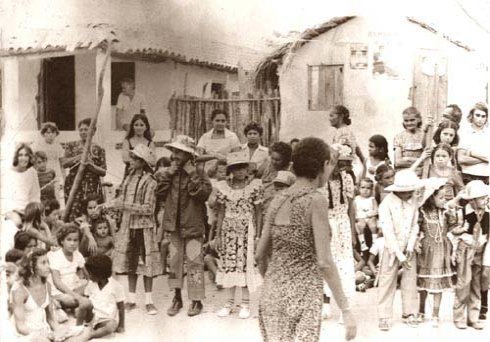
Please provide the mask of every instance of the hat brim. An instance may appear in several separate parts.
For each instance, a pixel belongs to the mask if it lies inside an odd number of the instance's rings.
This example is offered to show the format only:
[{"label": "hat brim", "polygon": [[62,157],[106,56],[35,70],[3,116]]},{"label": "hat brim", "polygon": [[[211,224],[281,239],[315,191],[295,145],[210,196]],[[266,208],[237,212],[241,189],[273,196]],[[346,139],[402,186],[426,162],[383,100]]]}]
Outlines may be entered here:
[{"label": "hat brim", "polygon": [[490,196],[488,195],[490,194],[483,192],[475,194],[471,196],[469,196],[464,194],[460,194],[460,197],[465,200],[470,200],[478,198]]},{"label": "hat brim", "polygon": [[196,151],[189,147],[179,143],[175,142],[171,143],[165,144],[165,148],[169,149],[170,150],[174,149],[182,151],[190,154],[194,156],[198,156],[198,154]]},{"label": "hat brim", "polygon": [[235,161],[237,162],[233,162],[229,164],[226,165],[227,169],[228,169],[233,166],[239,165],[250,166],[251,163],[248,161]]},{"label": "hat brim", "polygon": [[135,153],[133,150],[129,151],[130,153],[130,157],[131,155],[136,157],[142,160],[151,168],[153,168],[153,163],[150,161],[146,160],[146,158],[145,158],[136,152]]},{"label": "hat brim", "polygon": [[391,192],[411,192],[415,191],[421,187],[422,186],[416,185],[414,185],[406,187],[402,187],[392,184],[394,185],[389,186],[384,189],[384,191]]}]

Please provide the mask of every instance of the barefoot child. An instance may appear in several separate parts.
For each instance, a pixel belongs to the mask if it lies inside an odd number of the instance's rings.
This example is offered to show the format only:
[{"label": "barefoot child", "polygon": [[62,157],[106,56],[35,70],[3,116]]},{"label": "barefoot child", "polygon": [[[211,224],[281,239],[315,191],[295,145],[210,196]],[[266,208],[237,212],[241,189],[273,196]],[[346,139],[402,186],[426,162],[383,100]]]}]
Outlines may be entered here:
[{"label": "barefoot child", "polygon": [[242,302],[240,306],[239,317],[246,320],[250,316],[249,301],[249,291],[254,291],[260,283],[254,267],[254,242],[256,229],[261,226],[262,215],[261,210],[261,180],[254,180],[250,181],[248,177],[249,160],[245,154],[241,152],[229,153],[227,160],[227,168],[232,178],[228,181],[222,181],[217,185],[218,191],[217,200],[219,204],[217,224],[217,243],[219,254],[218,271],[216,279],[217,284],[221,285],[229,291],[227,301],[217,315],[221,317],[230,316],[235,304],[235,288],[239,287],[242,292]]},{"label": "barefoot child", "polygon": [[91,330],[90,339],[95,338],[99,338],[117,332],[124,332],[125,321],[124,302],[124,290],[121,284],[111,277],[112,273],[112,260],[106,255],[99,254],[87,258],[86,267],[90,281],[85,289],[85,296],[87,296],[92,304],[94,310],[85,311],[85,317],[86,321],[90,322]]},{"label": "barefoot child", "polygon": [[[61,229],[58,235],[58,241],[61,248],[53,252],[48,253],[49,265],[51,269],[51,277],[53,285],[53,297],[60,302],[62,308],[76,309],[77,325],[83,324],[83,318],[80,313],[83,309],[87,309],[91,307],[90,301],[83,297],[83,292],[86,285],[87,274],[84,266],[86,261],[78,250],[81,234],[77,225],[73,223],[66,223]],[[79,273],[83,274],[85,279],[79,278]]]},{"label": "barefoot child", "polygon": [[385,238],[385,246],[380,263],[378,291],[378,317],[380,330],[385,331],[390,330],[393,313],[393,303],[396,290],[398,270],[403,266],[403,272],[401,281],[402,303],[402,311],[404,320],[409,326],[416,327],[418,323],[416,318],[417,308],[417,289],[416,258],[414,251],[417,235],[419,230],[418,223],[418,213],[417,206],[413,197],[414,191],[420,187],[420,181],[415,173],[409,170],[401,170],[395,176],[394,184],[385,189],[392,192],[384,199],[379,208],[379,224]]},{"label": "barefoot child", "polygon": [[354,202],[356,226],[356,230],[360,244],[361,251],[365,251],[369,249],[365,241],[364,232],[367,227],[371,233],[373,242],[377,237],[377,232],[378,228],[377,223],[378,206],[373,195],[374,184],[372,180],[368,178],[365,178],[360,181],[360,194],[354,198]]},{"label": "barefoot child", "polygon": [[421,248],[418,258],[418,267],[419,265],[417,285],[420,292],[419,321],[423,321],[425,317],[425,305],[426,299],[429,293],[433,295],[432,323],[433,327],[439,327],[439,312],[443,291],[449,290],[453,288],[453,278],[455,274],[452,269],[451,264],[451,255],[452,245],[447,235],[450,222],[444,209],[445,199],[444,185],[448,180],[444,178],[430,178],[424,180],[425,187],[420,210],[419,211],[419,224],[422,237],[421,242]]},{"label": "barefoot child", "polygon": [[[469,326],[480,331],[484,326],[479,320],[483,264],[483,254],[485,245],[488,241],[489,227],[489,211],[487,205],[489,191],[488,186],[479,180],[468,182],[460,197],[470,202],[464,215],[464,223],[463,227],[452,230],[452,234],[461,236],[460,237],[456,253],[456,264],[457,280],[453,310],[453,318],[455,325],[458,329],[465,329]],[[486,284],[488,290],[488,280],[482,282]]]}]

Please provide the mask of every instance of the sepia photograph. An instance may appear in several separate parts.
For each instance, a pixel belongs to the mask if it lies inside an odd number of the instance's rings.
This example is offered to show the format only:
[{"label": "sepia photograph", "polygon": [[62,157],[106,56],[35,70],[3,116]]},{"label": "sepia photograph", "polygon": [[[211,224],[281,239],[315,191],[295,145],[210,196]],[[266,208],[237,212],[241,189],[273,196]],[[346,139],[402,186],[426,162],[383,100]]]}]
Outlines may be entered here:
[{"label": "sepia photograph", "polygon": [[490,0],[429,0],[399,1],[377,0],[0,0],[0,341],[62,342],[107,341],[229,342],[414,341],[488,341],[488,291],[490,287],[490,131],[487,112],[490,99]]}]

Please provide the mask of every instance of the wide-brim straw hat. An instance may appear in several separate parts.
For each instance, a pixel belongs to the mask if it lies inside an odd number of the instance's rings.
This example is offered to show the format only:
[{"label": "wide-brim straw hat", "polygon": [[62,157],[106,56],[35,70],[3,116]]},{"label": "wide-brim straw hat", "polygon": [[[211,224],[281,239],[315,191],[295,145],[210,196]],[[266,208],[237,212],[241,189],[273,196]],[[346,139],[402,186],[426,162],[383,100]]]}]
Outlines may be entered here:
[{"label": "wide-brim straw hat", "polygon": [[129,153],[145,161],[150,168],[154,167],[156,163],[156,157],[152,150],[147,146],[143,144],[140,144],[133,148]]},{"label": "wide-brim straw hat", "polygon": [[276,177],[273,181],[273,183],[280,183],[290,186],[296,181],[296,177],[295,176],[292,172],[288,171],[278,171],[278,173]]},{"label": "wide-brim straw hat", "polygon": [[408,170],[401,170],[395,174],[394,184],[385,188],[384,190],[390,192],[409,192],[414,191],[418,189],[422,186],[421,182],[419,178],[414,171]]},{"label": "wide-brim straw hat", "polygon": [[448,179],[449,178],[432,177],[431,178],[427,178],[420,181],[423,188],[423,193],[421,197],[420,205],[422,205],[431,197],[433,193],[442,187],[447,183]]},{"label": "wide-brim straw hat", "polygon": [[488,196],[490,192],[489,188],[490,187],[483,182],[484,181],[478,180],[472,180],[474,181],[470,181],[460,193],[459,196],[465,200],[469,200],[482,197]]},{"label": "wide-brim straw hat", "polygon": [[250,162],[248,156],[245,152],[239,151],[237,152],[232,152],[228,154],[226,158],[227,168],[228,170],[231,166],[238,165],[242,165],[240,164],[246,165],[250,165]]},{"label": "wide-brim straw hat", "polygon": [[183,151],[189,153],[194,156],[198,156],[198,154],[195,149],[195,141],[191,137],[184,135],[177,135],[173,140],[173,141],[165,145],[166,148],[172,150],[170,149],[175,149]]}]

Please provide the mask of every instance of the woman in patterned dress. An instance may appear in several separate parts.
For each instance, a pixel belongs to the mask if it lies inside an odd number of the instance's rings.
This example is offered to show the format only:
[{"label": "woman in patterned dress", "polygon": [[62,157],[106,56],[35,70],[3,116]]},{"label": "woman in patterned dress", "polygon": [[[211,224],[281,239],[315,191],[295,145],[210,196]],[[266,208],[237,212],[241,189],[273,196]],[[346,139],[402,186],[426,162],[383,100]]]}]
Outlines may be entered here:
[{"label": "woman in patterned dress", "polygon": [[[259,308],[259,323],[264,341],[318,341],[321,327],[322,294],[323,280],[327,281],[344,316],[347,341],[356,336],[356,325],[347,300],[344,294],[340,280],[330,249],[330,227],[328,221],[328,205],[324,197],[317,189],[324,185],[336,160],[334,156],[330,159],[329,147],[322,140],[315,138],[306,138],[299,143],[293,154],[293,169],[297,177],[296,183],[274,198],[267,214],[264,229],[257,248],[256,257],[261,273],[265,273],[264,283]],[[269,265],[263,265],[270,248],[272,252]]]},{"label": "woman in patterned dress", "polygon": [[[101,198],[103,198],[101,179],[100,178],[105,176],[107,167],[106,164],[105,150],[98,145],[92,142],[89,152],[89,155],[81,183],[76,193],[69,217],[69,221],[73,221],[83,214],[84,210],[83,206],[87,196],[90,194],[96,194]],[[71,168],[65,180],[64,188],[65,192],[65,200],[67,201],[76,176],[85,144],[88,137],[91,118],[80,120],[78,127],[80,139],[81,140],[67,143],[65,150],[65,154],[61,161],[63,168]]]}]

